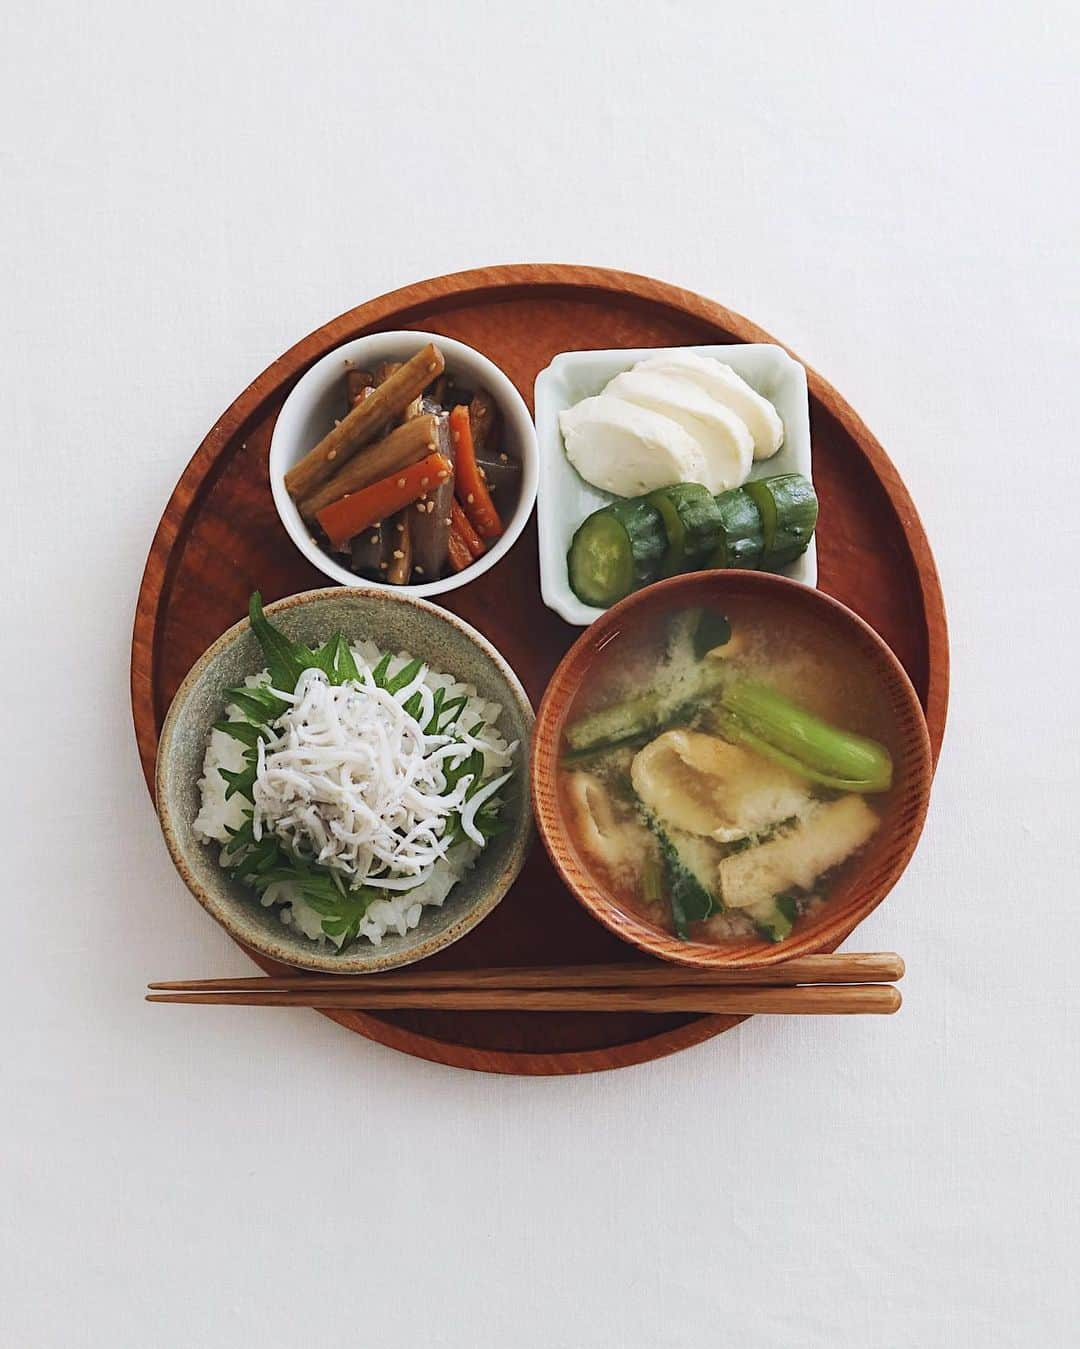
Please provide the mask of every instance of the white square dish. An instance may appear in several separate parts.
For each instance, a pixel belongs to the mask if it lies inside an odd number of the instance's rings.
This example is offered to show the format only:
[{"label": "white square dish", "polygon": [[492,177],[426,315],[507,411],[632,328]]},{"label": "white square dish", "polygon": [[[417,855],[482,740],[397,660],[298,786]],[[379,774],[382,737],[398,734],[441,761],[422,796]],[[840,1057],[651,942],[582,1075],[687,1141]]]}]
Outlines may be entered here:
[{"label": "white square dish", "polygon": [[[587,626],[605,611],[580,602],[569,586],[566,557],[574,533],[585,517],[614,498],[584,481],[566,458],[558,414],[584,398],[597,394],[613,377],[640,361],[674,349],[655,348],[562,352],[537,376],[535,387],[535,416],[540,462],[537,500],[541,589],[545,604],[572,625]],[[785,428],[784,444],[773,458],[755,462],[750,477],[756,479],[794,471],[812,479],[808,395],[805,369],[781,348],[772,344],[697,345],[685,349],[723,361],[775,406]],[[783,574],[814,587],[817,578],[816,543],[812,540],[806,552],[785,570]]]}]

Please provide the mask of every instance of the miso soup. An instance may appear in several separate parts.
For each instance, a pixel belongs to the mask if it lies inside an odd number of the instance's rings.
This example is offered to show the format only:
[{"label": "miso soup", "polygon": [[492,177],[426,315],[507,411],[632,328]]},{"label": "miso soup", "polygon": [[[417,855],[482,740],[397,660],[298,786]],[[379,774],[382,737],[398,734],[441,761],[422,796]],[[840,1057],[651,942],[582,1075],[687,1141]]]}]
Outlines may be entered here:
[{"label": "miso soup", "polygon": [[628,621],[599,653],[568,711],[561,747],[558,808],[584,864],[622,907],[684,939],[718,943],[757,935],[776,943],[788,937],[804,915],[826,902],[837,876],[875,838],[893,786],[896,735],[890,707],[876,682],[871,663],[841,635],[785,607],[782,616],[744,596],[719,609],[693,609]]}]

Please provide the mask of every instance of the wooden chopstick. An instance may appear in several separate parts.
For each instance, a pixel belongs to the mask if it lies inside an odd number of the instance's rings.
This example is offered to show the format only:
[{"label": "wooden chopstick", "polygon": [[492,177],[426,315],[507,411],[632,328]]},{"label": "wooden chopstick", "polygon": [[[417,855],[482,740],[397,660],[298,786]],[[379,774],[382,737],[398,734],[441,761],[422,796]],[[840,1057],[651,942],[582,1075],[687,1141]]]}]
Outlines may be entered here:
[{"label": "wooden chopstick", "polygon": [[399,970],[371,976],[293,975],[151,983],[147,1001],[178,1004],[301,1007],[343,1010],[565,1011],[758,1014],[889,1014],[900,1008],[900,995],[890,982],[903,976],[904,961],[893,953],[846,953],[802,957],[754,969],[705,969],[659,963],[639,964],[439,970]]},{"label": "wooden chopstick", "polygon": [[383,990],[490,989],[560,989],[617,988],[628,989],[668,987],[787,986],[802,984],[860,984],[900,980],[905,968],[901,956],[891,953],[843,953],[806,956],[755,968],[707,969],[660,963],[430,970],[407,968],[380,974],[356,976],[322,975],[285,975],[154,982],[147,986],[154,991],[194,992],[235,991],[297,991]]},{"label": "wooden chopstick", "polygon": [[734,1014],[891,1014],[902,1004],[899,992],[888,984],[845,985],[600,988],[379,989],[368,987],[333,990],[226,991],[154,993],[146,995],[149,1002],[313,1008],[340,1010],[384,1010],[417,1009],[453,1011],[711,1013]]}]

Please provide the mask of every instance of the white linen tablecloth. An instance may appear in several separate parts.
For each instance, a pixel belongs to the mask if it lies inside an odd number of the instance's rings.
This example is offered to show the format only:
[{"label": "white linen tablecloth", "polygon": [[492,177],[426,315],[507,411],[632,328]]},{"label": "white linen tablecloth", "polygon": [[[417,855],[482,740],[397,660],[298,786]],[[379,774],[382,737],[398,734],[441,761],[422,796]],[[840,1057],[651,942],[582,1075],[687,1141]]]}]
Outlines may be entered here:
[{"label": "white linen tablecloth", "polygon": [[[1080,453],[1067,414],[1080,388],[1077,141],[1080,14],[1075,5],[778,3],[335,4],[8,0],[0,43],[2,580],[4,1090],[0,1095],[0,1343],[13,1349],[316,1345],[490,1349],[634,1349],[721,1344],[747,1349],[1055,1349],[1077,1341],[1077,1013],[1068,980],[1080,931],[1077,879]],[[714,297],[770,329],[836,385],[880,437],[908,483],[936,550],[950,612],[954,663],[950,725],[923,844],[897,890],[848,946],[901,951],[908,961],[904,1010],[894,1019],[757,1019],[716,1041],[652,1065],[581,1079],[497,1079],[444,1069],[363,1041],[308,1013],[148,1008],[144,980],[249,969],[172,872],[137,764],[126,691],[130,628],[141,569],[160,512],[188,457],[224,406],[290,343],[347,307],[411,280],[489,262],[584,261],[653,274]]]}]

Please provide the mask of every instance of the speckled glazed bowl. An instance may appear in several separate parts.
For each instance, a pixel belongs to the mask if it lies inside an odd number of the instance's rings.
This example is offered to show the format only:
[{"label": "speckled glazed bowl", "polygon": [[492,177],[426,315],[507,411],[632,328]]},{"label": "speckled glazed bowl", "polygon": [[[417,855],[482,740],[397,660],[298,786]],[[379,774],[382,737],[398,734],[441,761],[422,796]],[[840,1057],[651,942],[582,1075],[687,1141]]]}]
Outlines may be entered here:
[{"label": "speckled glazed bowl", "polygon": [[265,666],[261,651],[246,619],[229,629],[198,660],[176,694],[161,732],[156,767],[156,804],[168,849],[185,883],[206,910],[241,943],[277,961],[303,968],[338,973],[370,973],[415,962],[454,943],[492,911],[509,889],[524,863],[532,835],[527,758],[534,713],[520,682],[493,646],[477,631],[455,615],[421,599],[384,590],[337,588],[302,593],[268,606],[265,612],[292,638],[320,644],[340,628],[350,639],[371,638],[383,649],[408,652],[476,687],[481,696],[504,706],[499,730],[521,744],[504,816],[510,827],[493,839],[441,907],[426,908],[418,926],[402,937],[389,933],[378,947],[360,940],[338,954],[331,945],[314,942],[281,922],[276,909],[263,907],[253,893],[229,877],[218,864],[218,846],[201,843],[191,828],[199,808],[199,784],[209,728],[223,714],[224,691]]}]

